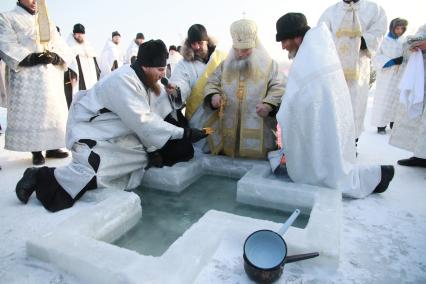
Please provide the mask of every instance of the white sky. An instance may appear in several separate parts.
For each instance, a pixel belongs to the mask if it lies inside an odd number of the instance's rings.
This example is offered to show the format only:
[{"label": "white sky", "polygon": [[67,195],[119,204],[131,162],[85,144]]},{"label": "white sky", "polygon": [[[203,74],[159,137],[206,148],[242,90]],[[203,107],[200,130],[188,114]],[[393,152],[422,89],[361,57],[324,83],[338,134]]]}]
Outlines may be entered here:
[{"label": "white sky", "polygon": [[[208,33],[217,39],[221,48],[227,50],[231,44],[229,29],[231,23],[243,17],[243,11],[247,18],[254,20],[258,25],[260,40],[275,58],[286,57],[285,53],[281,51],[281,45],[275,41],[275,24],[278,18],[288,12],[301,12],[305,14],[310,25],[314,27],[322,12],[328,7],[339,0],[254,0],[234,1],[230,0],[200,1],[189,0],[181,1],[177,0],[173,1],[165,0],[161,1],[131,0],[74,0],[68,1],[56,0],[47,0],[50,17],[61,30],[63,37],[68,37],[75,23],[82,23],[86,28],[86,36],[100,54],[106,41],[114,30],[118,30],[122,37],[122,48],[126,50],[130,42],[137,32],[143,32],[146,39],[161,39],[168,45],[174,44],[179,45],[184,40],[188,27],[195,23],[203,24],[207,29]],[[420,25],[426,23],[426,0],[406,0],[402,1],[388,0],[374,0],[385,9],[389,20],[398,17],[405,18],[410,22],[406,35],[414,33]],[[16,0],[0,0],[0,12],[11,10],[16,4]]]}]

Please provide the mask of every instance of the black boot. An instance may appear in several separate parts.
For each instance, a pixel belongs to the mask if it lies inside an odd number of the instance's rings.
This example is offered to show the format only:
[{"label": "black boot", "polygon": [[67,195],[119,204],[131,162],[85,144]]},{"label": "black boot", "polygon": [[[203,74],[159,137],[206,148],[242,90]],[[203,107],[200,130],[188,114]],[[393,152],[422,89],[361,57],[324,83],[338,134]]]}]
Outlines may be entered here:
[{"label": "black boot", "polygon": [[373,192],[374,193],[381,193],[387,190],[388,187],[390,183],[394,176],[395,171],[394,170],[394,166],[390,165],[382,165],[381,168],[381,179],[379,183]]},{"label": "black boot", "polygon": [[398,163],[400,165],[414,167],[421,167],[426,168],[426,159],[424,159],[416,157],[410,157],[412,158],[398,160],[397,164]]},{"label": "black boot", "polygon": [[65,158],[69,156],[68,152],[59,149],[56,149],[52,150],[47,150],[46,153],[46,158]]},{"label": "black boot", "polygon": [[377,127],[377,133],[380,134],[386,134],[386,126],[382,127]]},{"label": "black boot", "polygon": [[45,162],[45,158],[43,156],[42,152],[32,152],[33,157],[32,158],[33,165],[43,165]]},{"label": "black boot", "polygon": [[33,168],[27,168],[24,173],[23,176],[18,182],[16,186],[16,193],[17,197],[21,202],[25,204],[27,203],[29,198],[35,190],[36,189],[37,179],[37,175],[39,168],[35,167],[31,167]]},{"label": "black boot", "polygon": [[393,129],[394,122],[390,122],[390,124],[389,124],[391,129]]}]

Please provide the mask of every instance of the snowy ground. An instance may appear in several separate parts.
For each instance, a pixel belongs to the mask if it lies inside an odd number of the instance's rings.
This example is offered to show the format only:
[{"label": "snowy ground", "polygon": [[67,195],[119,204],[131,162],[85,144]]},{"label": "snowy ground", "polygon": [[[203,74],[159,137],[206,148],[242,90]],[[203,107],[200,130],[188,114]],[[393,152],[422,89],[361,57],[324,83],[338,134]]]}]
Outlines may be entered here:
[{"label": "snowy ground", "polygon": [[[285,268],[285,281],[293,283],[426,283],[426,170],[396,166],[396,175],[387,192],[360,200],[343,199],[343,218],[340,265],[338,271],[321,277],[309,275],[301,275],[289,265]],[[61,222],[90,205],[90,203],[77,203],[73,208],[53,214],[46,211],[35,198],[31,198],[26,206],[19,203],[14,192],[16,182],[21,176],[25,168],[31,166],[30,153],[17,153],[4,150],[4,134],[0,138],[0,164],[3,168],[0,173],[0,283],[83,283],[77,279],[51,265],[26,256],[25,241],[35,235],[49,232]],[[411,153],[392,147],[387,142],[390,135],[378,135],[369,124],[369,115],[366,117],[366,130],[360,140],[358,162],[363,163],[395,164],[398,159],[409,157]],[[67,163],[69,159],[63,160],[47,160],[47,166],[55,166]],[[0,108],[0,124],[5,127],[5,110]],[[236,283],[231,280],[221,279],[227,283]]]}]

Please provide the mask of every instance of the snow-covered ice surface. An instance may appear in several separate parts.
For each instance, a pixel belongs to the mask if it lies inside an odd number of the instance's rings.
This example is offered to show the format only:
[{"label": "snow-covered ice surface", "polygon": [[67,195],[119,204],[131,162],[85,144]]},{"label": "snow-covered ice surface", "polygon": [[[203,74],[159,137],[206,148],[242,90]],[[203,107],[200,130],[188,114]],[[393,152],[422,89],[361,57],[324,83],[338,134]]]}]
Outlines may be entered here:
[{"label": "snow-covered ice surface", "polygon": [[[426,170],[396,166],[396,175],[387,192],[360,200],[343,199],[342,225],[339,268],[335,271],[315,266],[309,261],[286,265],[284,274],[279,283],[426,283]],[[45,234],[58,229],[58,225],[99,204],[102,193],[94,193],[77,203],[73,208],[52,214],[47,212],[33,196],[25,207],[15,197],[14,189],[25,168],[31,166],[30,154],[10,152],[2,149],[0,153],[0,164],[3,168],[0,173],[0,283],[85,283],[81,280],[51,265],[28,256],[25,247],[26,241],[33,237]],[[229,238],[223,240],[210,258],[195,279],[195,283],[249,283],[240,262],[242,246],[232,233]],[[398,159],[409,157],[411,153],[393,147],[387,144],[389,135],[377,135],[369,123],[369,115],[366,119],[366,130],[360,138],[358,162],[363,163],[395,164]],[[221,218],[227,222],[234,218],[211,211],[209,218]],[[55,166],[67,163],[69,159],[63,160],[48,160],[47,166]],[[0,110],[0,123],[4,126],[4,109]],[[4,134],[0,137],[1,149],[4,143]],[[188,231],[196,231],[199,223]],[[165,253],[173,256],[173,249]],[[311,273],[300,273],[309,269]],[[172,263],[167,271],[171,273]],[[178,254],[175,261],[179,263]]]}]

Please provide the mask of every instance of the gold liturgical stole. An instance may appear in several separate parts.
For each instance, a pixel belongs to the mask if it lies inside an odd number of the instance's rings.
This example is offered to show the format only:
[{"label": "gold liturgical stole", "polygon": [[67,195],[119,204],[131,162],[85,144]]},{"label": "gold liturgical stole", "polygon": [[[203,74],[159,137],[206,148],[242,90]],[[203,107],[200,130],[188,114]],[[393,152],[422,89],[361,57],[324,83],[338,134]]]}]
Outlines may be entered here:
[{"label": "gold liturgical stole", "polygon": [[205,70],[201,76],[200,76],[195,84],[192,88],[191,93],[186,103],[185,117],[190,120],[192,116],[198,108],[202,103],[204,98],[204,88],[207,82],[208,77],[215,71],[217,67],[226,57],[226,53],[219,51],[215,51],[211,56],[209,62],[208,62]]},{"label": "gold liturgical stole", "polygon": [[47,45],[50,41],[50,26],[47,9],[46,2],[45,0],[37,0],[37,12],[36,12],[38,40],[41,45],[43,46],[46,51],[47,49]]}]

